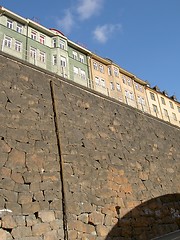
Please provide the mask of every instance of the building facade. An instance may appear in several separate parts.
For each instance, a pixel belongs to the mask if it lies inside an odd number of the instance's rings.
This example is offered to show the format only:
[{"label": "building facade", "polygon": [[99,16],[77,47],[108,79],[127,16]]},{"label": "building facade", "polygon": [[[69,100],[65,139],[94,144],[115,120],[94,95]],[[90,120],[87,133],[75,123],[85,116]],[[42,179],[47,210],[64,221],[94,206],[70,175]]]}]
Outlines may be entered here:
[{"label": "building facade", "polygon": [[3,7],[0,7],[0,50],[25,61],[63,77],[115,99],[156,117],[180,127],[180,105],[175,96],[169,97],[165,91],[161,92],[157,87],[151,88],[147,82],[140,79],[133,74],[122,68],[111,60],[107,58],[104,58],[90,51],[84,47],[70,40],[61,32],[55,29],[48,29],[37,22],[22,17],[14,13]]}]

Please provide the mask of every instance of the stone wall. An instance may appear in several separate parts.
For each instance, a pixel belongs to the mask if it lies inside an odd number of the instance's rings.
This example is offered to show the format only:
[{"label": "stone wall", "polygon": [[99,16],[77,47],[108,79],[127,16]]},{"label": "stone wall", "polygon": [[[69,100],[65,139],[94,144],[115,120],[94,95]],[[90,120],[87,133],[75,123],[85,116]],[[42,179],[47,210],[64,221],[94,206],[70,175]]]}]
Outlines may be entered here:
[{"label": "stone wall", "polygon": [[149,239],[180,229],[180,187],[179,183],[180,161],[180,129],[176,127],[102,95],[96,93],[67,80],[61,79],[50,73],[16,61],[3,54],[0,58],[0,79],[1,83],[0,92],[0,147],[1,151],[0,160],[0,227],[0,235],[3,240],[52,240],[67,239],[71,240],[80,239],[84,240],[127,239]]}]

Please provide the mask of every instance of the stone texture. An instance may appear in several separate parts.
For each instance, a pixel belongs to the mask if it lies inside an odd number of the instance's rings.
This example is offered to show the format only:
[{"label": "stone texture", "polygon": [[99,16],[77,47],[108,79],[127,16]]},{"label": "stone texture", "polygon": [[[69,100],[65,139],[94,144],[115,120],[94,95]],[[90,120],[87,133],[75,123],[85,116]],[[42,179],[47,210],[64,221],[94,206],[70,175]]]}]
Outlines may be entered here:
[{"label": "stone texture", "polygon": [[[180,200],[177,194],[180,190],[178,175],[180,168],[179,160],[180,156],[180,129],[152,117],[121,103],[105,97],[78,85],[69,82],[29,64],[14,59],[0,53],[0,94],[0,164],[0,235],[3,240],[35,240],[64,239],[64,225],[67,220],[67,229],[70,240],[91,240],[120,239],[124,240],[135,239],[144,239],[156,237],[179,228]],[[58,133],[55,128],[54,113],[57,117]],[[58,134],[60,146],[57,146],[56,132]],[[51,93],[50,81],[53,81],[53,88]],[[53,94],[54,100],[55,114],[53,107],[53,100],[51,94]],[[63,216],[65,208],[67,215]],[[61,156],[59,156],[58,148],[59,147]],[[62,170],[59,162],[62,161]],[[61,184],[63,179],[64,189]]]}]

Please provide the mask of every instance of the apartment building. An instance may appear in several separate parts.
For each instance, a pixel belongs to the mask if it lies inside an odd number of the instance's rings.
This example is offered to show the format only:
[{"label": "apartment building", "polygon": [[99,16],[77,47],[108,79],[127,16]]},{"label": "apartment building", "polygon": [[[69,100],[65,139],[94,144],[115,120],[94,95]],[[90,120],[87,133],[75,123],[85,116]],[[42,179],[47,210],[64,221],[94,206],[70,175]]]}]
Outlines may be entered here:
[{"label": "apartment building", "polygon": [[111,60],[109,59],[106,60],[109,60],[109,65],[107,66],[108,76],[108,90],[109,96],[119,101],[123,102],[124,96],[123,98],[122,85],[121,78],[119,68],[120,67]]},{"label": "apartment building", "polygon": [[93,83],[93,89],[96,90],[96,91],[108,96],[109,95],[108,82],[108,67],[109,61],[108,60],[101,57],[93,53],[91,53],[90,62],[91,76]]},{"label": "apartment building", "polygon": [[68,49],[69,67],[69,79],[82,85],[91,88],[90,76],[89,69],[89,59],[90,51],[89,51],[85,48],[69,40],[68,41]]},{"label": "apartment building", "polygon": [[42,68],[52,71],[60,75],[65,75],[65,73],[68,78],[68,69],[62,71],[62,67],[66,67],[67,66],[66,62],[68,58],[67,47],[67,39],[60,31],[53,29],[48,29],[30,19],[26,19],[0,6],[0,46],[2,51],[26,61],[31,63]]},{"label": "apartment building", "polygon": [[101,57],[85,48],[85,47],[70,40],[60,31],[56,29],[48,29],[37,22],[29,19],[26,19],[0,6],[0,50],[30,63],[39,67],[50,71],[77,83],[101,93],[131,106],[161,119],[169,122],[180,127],[180,104],[174,96],[169,97],[165,91],[161,92],[158,87],[151,88],[146,81],[144,81],[133,74],[114,63],[111,59]]},{"label": "apartment building", "polygon": [[159,88],[156,86],[153,88],[146,86],[146,90],[149,104],[150,112],[150,114],[159,118],[163,120],[171,123],[175,125],[180,126],[180,104],[177,100],[175,96],[173,96],[169,97],[167,92],[166,91],[162,91],[162,93]]}]

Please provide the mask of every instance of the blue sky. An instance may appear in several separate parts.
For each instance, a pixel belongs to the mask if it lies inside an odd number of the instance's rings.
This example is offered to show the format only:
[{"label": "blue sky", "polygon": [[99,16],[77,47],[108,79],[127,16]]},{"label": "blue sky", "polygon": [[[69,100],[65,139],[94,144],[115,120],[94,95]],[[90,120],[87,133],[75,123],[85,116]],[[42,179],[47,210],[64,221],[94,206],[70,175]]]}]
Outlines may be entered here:
[{"label": "blue sky", "polygon": [[180,68],[180,0],[65,0],[55,0],[51,2],[43,0],[32,0],[28,1],[22,0],[0,0],[0,5],[26,18],[34,19],[47,28],[56,28],[62,31],[67,37],[73,41],[83,45],[90,50],[103,57],[108,57],[123,68],[134,74],[138,77],[149,82],[152,87],[158,85],[161,91],[166,90],[170,96],[175,94],[180,102],[180,76],[179,72]]}]

